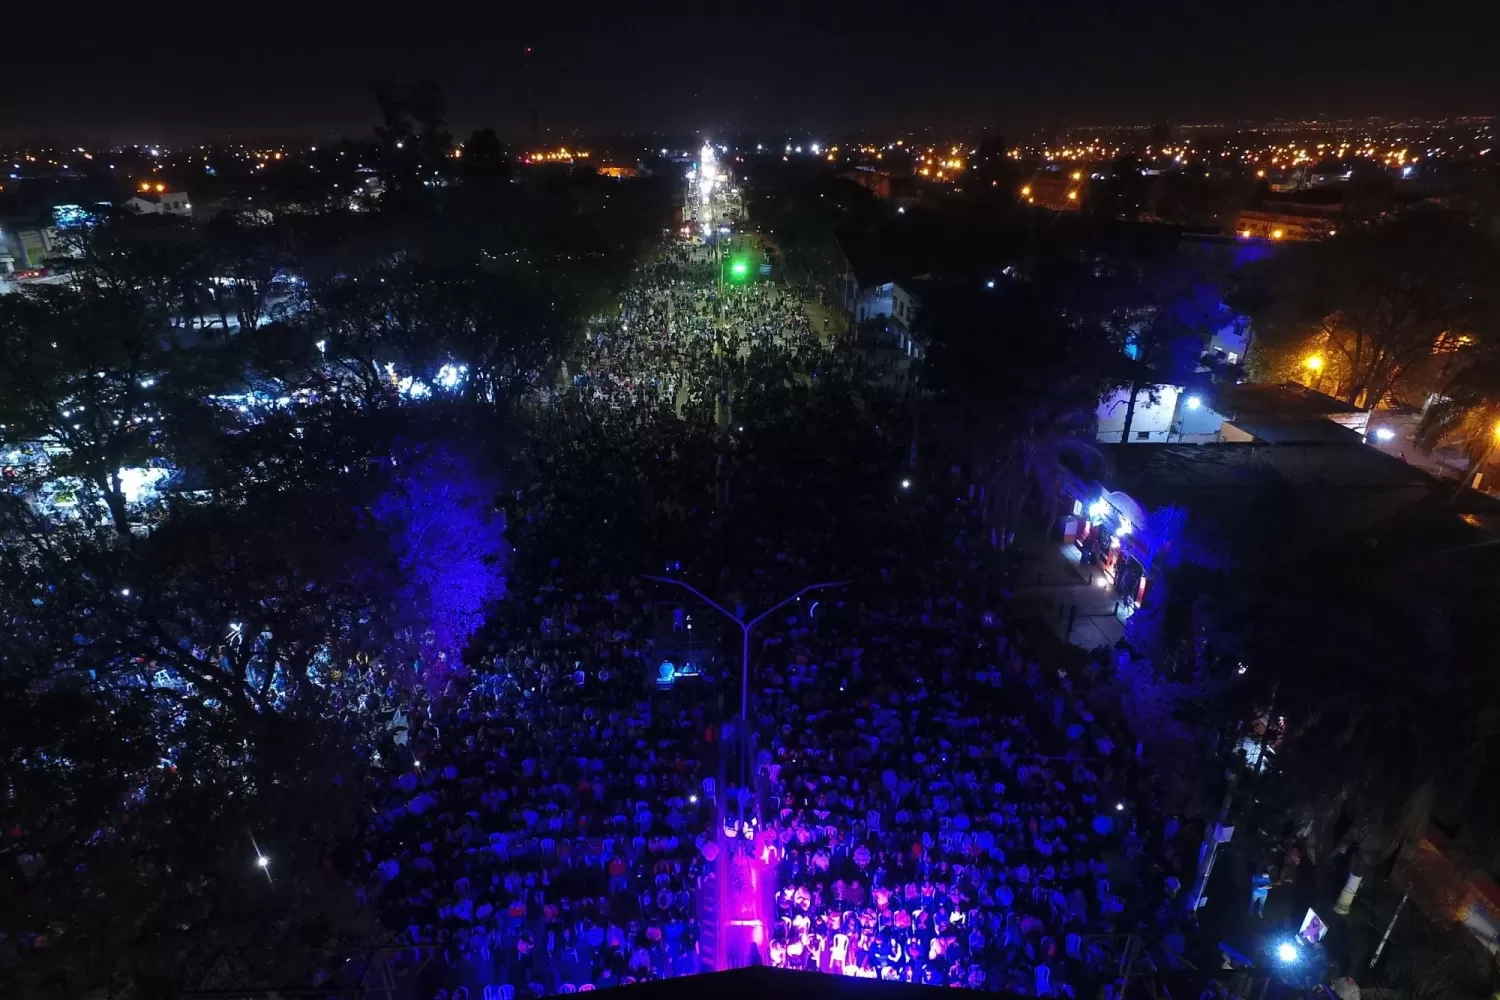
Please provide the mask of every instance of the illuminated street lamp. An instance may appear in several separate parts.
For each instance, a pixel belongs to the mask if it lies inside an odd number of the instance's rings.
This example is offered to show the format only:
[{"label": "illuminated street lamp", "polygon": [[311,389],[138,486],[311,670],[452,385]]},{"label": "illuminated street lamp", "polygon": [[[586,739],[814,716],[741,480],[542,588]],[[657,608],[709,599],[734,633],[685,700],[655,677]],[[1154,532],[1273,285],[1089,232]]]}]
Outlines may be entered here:
[{"label": "illuminated street lamp", "polygon": [[1319,390],[1324,368],[1324,359],[1319,355],[1314,354],[1306,358],[1303,363],[1305,368],[1309,369],[1309,386],[1315,391]]},{"label": "illuminated street lamp", "polygon": [[743,726],[747,718],[748,703],[749,641],[751,631],[771,614],[806,594],[818,590],[846,586],[849,581],[832,581],[810,584],[797,591],[748,621],[732,613],[691,585],[683,581],[667,577],[643,574],[646,579],[680,587],[692,593],[705,603],[741,628],[742,632],[742,696],[740,710],[740,720]]}]

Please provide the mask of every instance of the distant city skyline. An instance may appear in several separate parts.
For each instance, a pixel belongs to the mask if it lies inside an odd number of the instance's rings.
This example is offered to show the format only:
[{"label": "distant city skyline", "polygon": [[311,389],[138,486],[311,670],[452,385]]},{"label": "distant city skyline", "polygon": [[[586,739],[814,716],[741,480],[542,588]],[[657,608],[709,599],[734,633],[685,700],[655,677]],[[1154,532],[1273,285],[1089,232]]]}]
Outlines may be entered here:
[{"label": "distant city skyline", "polygon": [[1473,8],[1453,0],[1434,0],[1420,7],[1314,0],[1271,14],[1210,3],[1170,0],[1144,8],[1098,0],[1059,5],[928,10],[877,0],[790,4],[769,0],[745,8],[635,7],[595,4],[496,10],[464,18],[439,8],[330,4],[183,9],[157,4],[147,16],[123,19],[119,8],[83,4],[8,12],[14,44],[7,53],[7,99],[0,102],[0,141],[51,135],[126,141],[178,142],[229,135],[365,135],[378,116],[368,85],[378,78],[433,78],[443,85],[455,134],[488,124],[511,136],[528,133],[531,107],[548,133],[792,129],[1032,127],[1040,123],[1216,122],[1289,116],[1442,116],[1490,113],[1500,92],[1500,66],[1486,52],[1486,31],[1462,29]]}]

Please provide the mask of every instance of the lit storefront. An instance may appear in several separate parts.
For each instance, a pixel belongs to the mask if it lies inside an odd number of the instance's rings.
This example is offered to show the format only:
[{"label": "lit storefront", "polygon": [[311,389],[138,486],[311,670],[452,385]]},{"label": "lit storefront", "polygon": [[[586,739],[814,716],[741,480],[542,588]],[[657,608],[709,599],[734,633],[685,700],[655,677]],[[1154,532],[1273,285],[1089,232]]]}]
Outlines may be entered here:
[{"label": "lit storefront", "polygon": [[1139,532],[1145,523],[1145,515],[1137,502],[1126,493],[1100,490],[1090,496],[1073,496],[1071,513],[1062,519],[1063,542],[1075,548],[1080,567],[1098,571],[1101,584],[1121,598],[1128,610],[1132,610],[1144,600],[1147,587],[1144,552]]}]

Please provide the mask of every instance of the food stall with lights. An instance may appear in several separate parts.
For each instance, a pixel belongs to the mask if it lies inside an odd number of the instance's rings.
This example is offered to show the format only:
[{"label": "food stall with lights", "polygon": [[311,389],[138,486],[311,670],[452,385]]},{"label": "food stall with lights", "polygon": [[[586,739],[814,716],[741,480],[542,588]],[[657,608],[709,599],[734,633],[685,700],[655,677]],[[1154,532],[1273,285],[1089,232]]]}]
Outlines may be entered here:
[{"label": "food stall with lights", "polygon": [[1144,600],[1147,581],[1145,567],[1148,561],[1139,533],[1146,522],[1146,515],[1137,501],[1123,491],[1110,491],[1095,484],[1077,483],[1071,494],[1071,512],[1062,518],[1061,531],[1065,544],[1071,546],[1081,567],[1090,571],[1091,578],[1123,599],[1126,608],[1132,610]]}]

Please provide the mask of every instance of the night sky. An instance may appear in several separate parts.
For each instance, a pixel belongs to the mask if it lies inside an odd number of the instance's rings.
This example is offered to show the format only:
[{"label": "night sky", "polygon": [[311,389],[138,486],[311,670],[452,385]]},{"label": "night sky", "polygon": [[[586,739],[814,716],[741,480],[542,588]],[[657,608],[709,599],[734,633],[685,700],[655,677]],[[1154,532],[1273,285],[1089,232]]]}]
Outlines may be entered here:
[{"label": "night sky", "polygon": [[1199,122],[1288,115],[1489,113],[1500,94],[1500,61],[1492,58],[1493,31],[1475,1],[1314,0],[1271,5],[1199,0],[1076,0],[896,3],[841,0],[668,4],[414,0],[408,3],[127,3],[12,4],[4,13],[4,96],[0,98],[0,141],[39,136],[97,137],[113,141],[175,141],[218,136],[365,133],[376,116],[367,85],[377,77],[434,77],[446,86],[451,121],[459,134],[484,123],[516,135],[526,123],[525,46],[533,46],[536,101],[543,127],[556,133],[747,128],[820,130],[954,125],[1017,128],[1041,123]]}]

